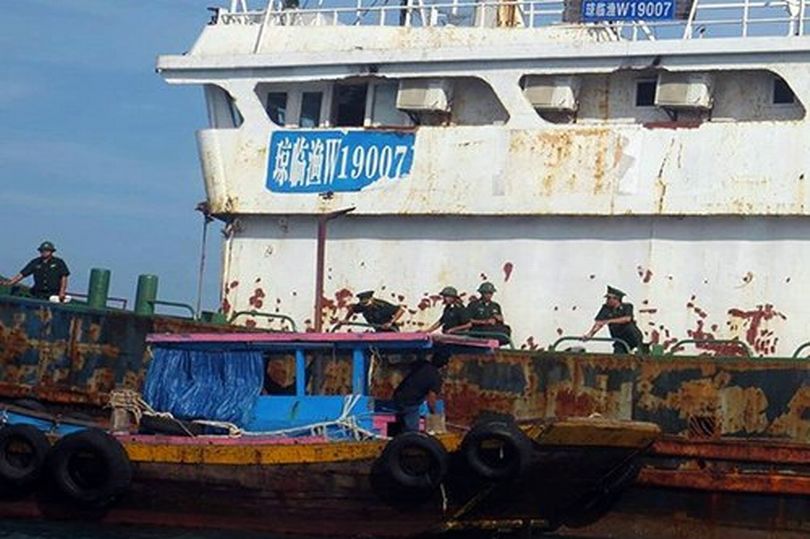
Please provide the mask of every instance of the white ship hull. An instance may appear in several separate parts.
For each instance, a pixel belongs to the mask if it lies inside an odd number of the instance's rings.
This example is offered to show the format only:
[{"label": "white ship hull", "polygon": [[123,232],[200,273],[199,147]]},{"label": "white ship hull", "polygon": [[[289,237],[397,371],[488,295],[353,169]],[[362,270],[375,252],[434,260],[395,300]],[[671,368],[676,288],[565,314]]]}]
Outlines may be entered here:
[{"label": "white ship hull", "polygon": [[[288,9],[272,4],[264,11],[223,10],[186,55],[160,57],[157,70],[171,83],[204,85],[211,125],[197,134],[210,210],[226,223],[222,284],[224,309],[229,315],[245,311],[290,315],[302,327],[329,326],[343,318],[355,292],[373,288],[380,298],[407,306],[405,329],[425,328],[441,315],[438,291],[448,284],[459,288],[467,299],[484,279],[494,282],[517,348],[542,349],[565,335],[582,335],[590,326],[607,283],[626,291],[646,340],[670,350],[678,340],[740,340],[759,356],[789,355],[810,337],[802,291],[810,282],[807,267],[810,149],[806,104],[810,102],[810,40],[805,34],[805,3],[756,6],[749,3],[696,4],[672,21],[565,25],[548,20],[564,4],[551,2],[429,3],[414,0],[405,7],[362,2],[355,7]],[[323,313],[315,314],[317,223],[325,214],[351,208],[353,213],[328,222]],[[738,346],[703,342],[698,351],[719,354],[739,353]],[[236,323],[279,327],[279,321],[241,314]],[[609,349],[608,343],[591,343],[590,350]]]}]

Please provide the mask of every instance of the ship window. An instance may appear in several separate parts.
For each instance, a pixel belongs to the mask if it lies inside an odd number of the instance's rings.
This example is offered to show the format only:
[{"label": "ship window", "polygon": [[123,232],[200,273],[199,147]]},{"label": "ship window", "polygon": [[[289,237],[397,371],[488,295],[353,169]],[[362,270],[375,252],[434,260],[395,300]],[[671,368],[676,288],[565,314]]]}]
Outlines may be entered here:
[{"label": "ship window", "polygon": [[287,114],[287,92],[270,92],[267,94],[266,109],[270,120],[280,126],[284,126],[286,124]]},{"label": "ship window", "polygon": [[296,391],[296,381],[295,376],[296,370],[295,359],[295,355],[277,356],[276,355],[267,357],[265,369],[265,376],[262,393],[266,395],[276,396],[295,395]]},{"label": "ship window", "polygon": [[654,106],[655,100],[657,81],[654,79],[649,79],[647,80],[638,80],[636,83],[636,92],[635,105],[638,107],[643,107]]},{"label": "ship window", "polygon": [[243,118],[234,99],[229,93],[220,87],[210,84],[206,84],[204,88],[207,104],[209,120],[210,125],[215,128],[237,128],[243,124]]},{"label": "ship window", "polygon": [[360,127],[364,125],[367,90],[367,84],[339,84],[334,87],[334,113],[335,125],[341,127]]},{"label": "ship window", "polygon": [[794,104],[796,100],[793,91],[783,79],[779,77],[774,77],[773,82],[773,104]]},{"label": "ship window", "polygon": [[321,108],[323,93],[321,92],[303,92],[302,97],[301,109],[299,125],[304,128],[311,128],[320,126]]},{"label": "ship window", "polygon": [[396,82],[383,82],[374,84],[373,91],[373,100],[371,116],[371,125],[375,127],[384,126],[409,126],[413,123],[408,115],[396,108],[396,101],[399,84]]},{"label": "ship window", "polygon": [[306,354],[306,395],[348,395],[352,393],[352,356],[351,351],[317,351]]}]

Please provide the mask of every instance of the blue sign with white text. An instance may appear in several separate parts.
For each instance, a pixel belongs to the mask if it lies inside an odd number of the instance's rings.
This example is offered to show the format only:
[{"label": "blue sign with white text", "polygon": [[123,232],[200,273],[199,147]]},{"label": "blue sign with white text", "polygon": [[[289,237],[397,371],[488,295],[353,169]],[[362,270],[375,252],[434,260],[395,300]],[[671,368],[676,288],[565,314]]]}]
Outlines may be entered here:
[{"label": "blue sign with white text", "polygon": [[291,130],[273,131],[270,140],[267,187],[270,191],[282,193],[309,193],[359,191],[380,180],[398,180],[408,175],[412,167],[415,133],[326,130],[311,131]]},{"label": "blue sign with white text", "polygon": [[660,20],[675,19],[675,0],[582,0],[582,22],[619,21]]}]

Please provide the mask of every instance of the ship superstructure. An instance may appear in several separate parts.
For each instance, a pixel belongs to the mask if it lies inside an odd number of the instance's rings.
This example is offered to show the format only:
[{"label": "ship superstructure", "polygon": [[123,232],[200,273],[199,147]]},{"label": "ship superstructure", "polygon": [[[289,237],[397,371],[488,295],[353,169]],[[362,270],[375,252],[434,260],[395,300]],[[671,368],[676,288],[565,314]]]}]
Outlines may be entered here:
[{"label": "ship superstructure", "polygon": [[[226,222],[222,282],[224,311],[283,312],[312,328],[340,320],[356,291],[375,288],[379,297],[408,306],[405,329],[418,331],[440,316],[439,289],[453,284],[470,297],[483,280],[494,282],[517,346],[534,349],[564,334],[584,334],[599,307],[605,283],[627,290],[646,340],[667,346],[681,339],[741,339],[761,355],[788,354],[807,339],[808,308],[802,294],[810,282],[807,266],[810,147],[805,103],[810,102],[810,40],[806,35],[806,2],[631,0],[448,2],[320,2],[285,0],[252,11],[242,0],[217,10],[189,53],[159,58],[158,70],[169,83],[203,85],[210,124],[196,135],[210,210]],[[331,213],[354,209],[328,222],[323,298],[316,302],[315,272],[319,242]],[[259,327],[274,323],[258,315],[241,319]]]}]

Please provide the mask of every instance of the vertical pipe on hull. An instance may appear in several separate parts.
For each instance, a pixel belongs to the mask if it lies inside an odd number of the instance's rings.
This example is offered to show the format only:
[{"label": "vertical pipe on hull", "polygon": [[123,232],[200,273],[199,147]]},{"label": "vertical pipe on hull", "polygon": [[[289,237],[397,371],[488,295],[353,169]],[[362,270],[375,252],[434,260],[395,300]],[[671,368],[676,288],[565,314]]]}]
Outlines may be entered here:
[{"label": "vertical pipe on hull", "polygon": [[327,232],[327,225],[329,221],[353,211],[356,207],[351,207],[345,209],[327,213],[318,216],[317,241],[316,270],[315,300],[314,317],[314,328],[315,332],[321,332],[323,328],[322,318],[323,302],[324,276],[325,255]]}]

